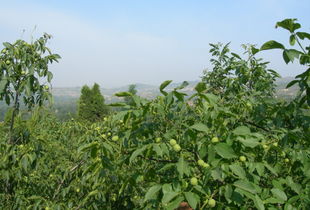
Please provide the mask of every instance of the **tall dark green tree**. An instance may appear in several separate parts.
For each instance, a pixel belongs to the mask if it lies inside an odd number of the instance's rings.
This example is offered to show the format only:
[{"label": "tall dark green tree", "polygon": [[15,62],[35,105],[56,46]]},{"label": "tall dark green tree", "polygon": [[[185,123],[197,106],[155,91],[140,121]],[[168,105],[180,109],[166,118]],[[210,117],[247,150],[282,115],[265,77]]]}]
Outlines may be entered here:
[{"label": "tall dark green tree", "polygon": [[99,85],[95,83],[91,90],[87,85],[86,85],[82,87],[81,94],[80,98],[78,102],[78,116],[80,120],[97,121],[102,119],[102,118],[108,114],[109,110],[107,106],[106,106],[104,102],[105,102],[104,98],[100,91],[100,87]]}]

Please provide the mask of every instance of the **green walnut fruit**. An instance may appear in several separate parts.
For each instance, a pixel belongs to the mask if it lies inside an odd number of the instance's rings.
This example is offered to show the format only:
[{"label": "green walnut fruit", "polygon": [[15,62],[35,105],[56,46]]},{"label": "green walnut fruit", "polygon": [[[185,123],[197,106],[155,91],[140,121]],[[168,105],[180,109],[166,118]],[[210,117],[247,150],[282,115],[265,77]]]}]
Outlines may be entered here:
[{"label": "green walnut fruit", "polygon": [[181,148],[179,144],[175,144],[173,147],[174,151],[178,152],[182,149]]},{"label": "green walnut fruit", "polygon": [[8,60],[6,62],[7,65],[10,65],[11,62]]},{"label": "green walnut fruit", "polygon": [[220,141],[219,140],[218,137],[213,137],[211,141],[212,143],[216,143]]},{"label": "green walnut fruit", "polygon": [[196,186],[198,183],[198,179],[196,177],[192,177],[190,180],[191,185]]},{"label": "green walnut fruit", "polygon": [[199,166],[203,166],[205,162],[204,161],[200,159],[200,160],[197,161],[197,162]]},{"label": "green walnut fruit", "polygon": [[215,208],[216,202],[215,200],[211,198],[210,200],[209,198],[208,205],[209,206],[213,208],[214,206]]},{"label": "green walnut fruit", "polygon": [[106,134],[109,136],[113,135],[109,132]]},{"label": "green walnut fruit", "polygon": [[119,139],[119,137],[117,136],[113,136],[112,139],[114,141],[118,141]]},{"label": "green walnut fruit", "polygon": [[27,73],[25,71],[21,71],[21,75],[25,75]]},{"label": "green walnut fruit", "polygon": [[204,163],[202,167],[205,168],[209,168],[211,166],[207,163]]},{"label": "green walnut fruit", "polygon": [[107,121],[109,119],[106,117],[104,117],[104,121]]},{"label": "green walnut fruit", "polygon": [[78,188],[77,187],[76,192],[80,192],[80,189]]},{"label": "green walnut fruit", "polygon": [[1,52],[4,54],[8,51],[4,48]]},{"label": "green walnut fruit", "polygon": [[171,146],[173,146],[177,144],[176,140],[175,139],[171,139],[169,142]]},{"label": "green walnut fruit", "polygon": [[102,138],[106,138],[106,135],[104,134],[101,135]]},{"label": "green walnut fruit", "polygon": [[278,142],[274,142],[273,145],[274,147],[278,147]]},{"label": "green walnut fruit", "polygon": [[48,90],[50,88],[46,85],[45,85],[42,87],[46,90]]},{"label": "green walnut fruit", "polygon": [[240,156],[239,159],[241,162],[245,162],[246,161],[246,157],[244,156]]},{"label": "green walnut fruit", "polygon": [[286,163],[288,163],[290,160],[287,158],[285,158],[284,161]]},{"label": "green walnut fruit", "polygon": [[159,137],[158,136],[155,140],[156,143],[160,143],[161,142],[161,138]]}]

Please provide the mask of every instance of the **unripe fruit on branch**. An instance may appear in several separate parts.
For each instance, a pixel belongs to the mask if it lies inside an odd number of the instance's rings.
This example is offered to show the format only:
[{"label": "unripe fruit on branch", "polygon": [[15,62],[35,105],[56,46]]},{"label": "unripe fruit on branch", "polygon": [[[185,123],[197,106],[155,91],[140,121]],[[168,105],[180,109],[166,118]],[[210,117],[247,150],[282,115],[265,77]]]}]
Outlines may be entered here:
[{"label": "unripe fruit on branch", "polygon": [[159,137],[158,136],[155,140],[156,143],[160,143],[161,142],[161,138]]},{"label": "unripe fruit on branch", "polygon": [[190,181],[191,185],[193,185],[194,186],[198,184],[198,179],[195,177],[193,177],[193,179],[192,177]]},{"label": "unripe fruit on branch", "polygon": [[211,198],[210,200],[209,198],[208,205],[208,206],[213,207],[215,207],[216,203],[216,201],[215,200]]},{"label": "unripe fruit on branch", "polygon": [[220,141],[219,140],[218,137],[213,137],[211,140],[212,143],[216,143]]},{"label": "unripe fruit on branch", "polygon": [[119,139],[119,137],[117,136],[113,136],[112,139],[114,141],[118,141]]},{"label": "unripe fruit on branch", "polygon": [[181,148],[179,144],[175,144],[173,147],[174,151],[178,152],[182,149]]},{"label": "unripe fruit on branch", "polygon": [[241,162],[245,162],[246,161],[246,157],[244,156],[240,156],[239,159]]},{"label": "unripe fruit on branch", "polygon": [[200,160],[197,161],[197,162],[199,166],[203,166],[205,162],[204,161],[200,159]]},{"label": "unripe fruit on branch", "polygon": [[175,139],[171,139],[169,142],[171,146],[173,146],[177,144],[176,140]]}]

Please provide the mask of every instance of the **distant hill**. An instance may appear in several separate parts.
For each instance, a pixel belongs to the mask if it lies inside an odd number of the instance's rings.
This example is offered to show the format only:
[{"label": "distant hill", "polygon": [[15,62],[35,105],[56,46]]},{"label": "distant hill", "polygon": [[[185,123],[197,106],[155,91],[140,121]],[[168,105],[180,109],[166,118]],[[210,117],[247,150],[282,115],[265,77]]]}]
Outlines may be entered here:
[{"label": "distant hill", "polygon": [[[293,77],[283,77],[276,80],[277,88],[277,95],[280,97],[292,97],[296,94],[298,87],[294,86],[288,89],[285,88],[288,83],[294,79]],[[52,93],[54,97],[59,99],[64,98],[79,98],[80,94],[81,87],[68,87],[64,88],[58,87],[52,88]],[[160,94],[159,90],[159,86],[138,83],[136,84],[137,94],[143,97],[151,99],[155,97]],[[105,98],[107,103],[118,101],[118,97],[113,96],[115,93],[120,92],[127,91],[129,86],[129,85],[119,87],[107,89],[108,88],[102,88],[101,91]],[[194,92],[194,88],[199,81],[188,81],[189,85],[183,89],[183,93],[184,92],[190,95],[190,94]],[[166,88],[168,91],[173,89],[179,86],[183,83],[181,82],[179,83],[172,83]]]}]

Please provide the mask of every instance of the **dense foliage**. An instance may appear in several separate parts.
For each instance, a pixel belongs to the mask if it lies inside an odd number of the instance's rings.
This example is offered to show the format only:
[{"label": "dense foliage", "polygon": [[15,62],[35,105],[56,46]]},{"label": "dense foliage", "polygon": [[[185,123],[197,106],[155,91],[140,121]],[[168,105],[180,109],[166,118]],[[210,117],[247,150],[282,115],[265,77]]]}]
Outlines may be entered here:
[{"label": "dense foliage", "polygon": [[[117,96],[130,99],[131,103],[115,103],[110,106],[122,107],[121,111],[103,117],[93,123],[72,120],[65,122],[58,122],[44,107],[33,110],[30,118],[26,120],[21,116],[17,117],[15,129],[21,139],[15,144],[6,143],[8,127],[4,124],[0,125],[0,205],[7,209],[138,209],[182,209],[181,206],[190,206],[194,209],[206,209],[210,208],[227,209],[310,209],[310,120],[309,107],[306,102],[309,97],[308,87],[309,69],[297,77],[293,83],[298,83],[301,91],[293,102],[282,101],[274,98],[274,79],[278,76],[275,71],[267,69],[267,64],[256,58],[262,50],[278,48],[279,43],[271,41],[266,43],[259,49],[252,46],[245,46],[248,57],[244,59],[235,53],[230,53],[228,46],[211,45],[213,71],[204,73],[202,82],[198,83],[192,96],[187,96],[181,90],[187,86],[187,81],[169,92],[164,89],[172,82],[170,80],[163,82],[159,88],[162,95],[148,101],[132,92],[120,92]],[[305,60],[309,53],[303,52],[290,57],[292,50],[288,50],[283,47],[284,55],[288,54],[289,62],[299,58],[301,64],[309,68],[309,62]],[[284,20],[276,25],[290,29],[289,24],[298,24],[293,20]],[[301,31],[303,39],[309,39],[310,35]],[[291,33],[295,36],[301,37],[293,29]]]}]

